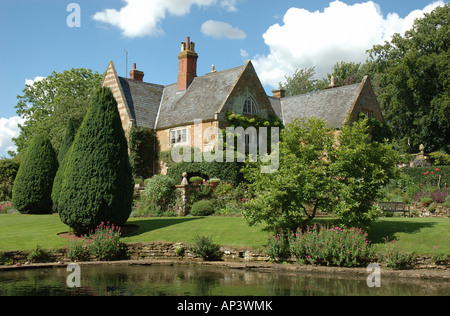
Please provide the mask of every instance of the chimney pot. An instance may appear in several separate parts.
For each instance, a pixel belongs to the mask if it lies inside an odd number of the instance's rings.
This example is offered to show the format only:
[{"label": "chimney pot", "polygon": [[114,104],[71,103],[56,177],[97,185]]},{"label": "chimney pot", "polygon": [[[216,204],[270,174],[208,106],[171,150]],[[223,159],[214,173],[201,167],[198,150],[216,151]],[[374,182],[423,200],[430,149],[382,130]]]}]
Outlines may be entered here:
[{"label": "chimney pot", "polygon": [[280,89],[278,90],[274,90],[272,91],[274,99],[275,98],[279,98],[277,99],[285,98],[286,92],[286,90]]},{"label": "chimney pot", "polygon": [[130,72],[130,79],[138,81],[143,82],[144,74],[142,71],[137,70],[137,68],[136,63],[133,63],[133,68]]},{"label": "chimney pot", "polygon": [[179,68],[177,84],[177,90],[180,91],[188,89],[189,86],[197,75],[197,62],[198,56],[195,50],[195,43],[190,42],[190,37],[187,37],[186,43],[182,42],[182,51],[178,54],[179,64]]}]

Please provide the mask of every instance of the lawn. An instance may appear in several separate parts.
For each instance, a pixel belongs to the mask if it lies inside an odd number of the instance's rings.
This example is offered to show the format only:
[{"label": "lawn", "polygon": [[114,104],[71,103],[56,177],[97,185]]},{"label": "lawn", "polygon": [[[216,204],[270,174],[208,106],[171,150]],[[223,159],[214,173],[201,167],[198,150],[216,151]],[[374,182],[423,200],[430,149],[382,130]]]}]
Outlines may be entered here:
[{"label": "lawn", "polygon": [[[123,242],[146,242],[159,241],[191,243],[196,235],[213,236],[214,242],[224,245],[259,247],[266,243],[268,235],[261,227],[248,227],[245,221],[238,217],[186,217],[182,218],[131,218],[128,223],[139,226],[138,230],[127,236],[122,238]],[[430,218],[382,218],[374,222],[369,233],[369,238],[378,248],[384,244],[383,238],[387,236],[401,240],[402,247],[406,250],[410,249],[419,254],[430,254],[433,250],[433,246],[437,246],[440,251],[450,254],[450,219]],[[12,215],[2,214],[0,218],[0,251],[17,250],[30,250],[35,248],[37,244],[44,248],[58,248],[66,245],[66,240],[56,234],[69,231],[68,227],[61,222],[58,215]]]}]

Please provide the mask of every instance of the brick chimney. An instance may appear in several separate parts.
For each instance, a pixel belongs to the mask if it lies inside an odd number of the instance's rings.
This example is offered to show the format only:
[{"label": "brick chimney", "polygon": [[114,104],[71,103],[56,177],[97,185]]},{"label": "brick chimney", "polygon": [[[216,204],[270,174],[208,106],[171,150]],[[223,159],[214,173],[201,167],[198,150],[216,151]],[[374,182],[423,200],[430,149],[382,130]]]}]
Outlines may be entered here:
[{"label": "brick chimney", "polygon": [[180,91],[186,90],[192,82],[195,77],[197,77],[197,65],[198,55],[195,51],[195,43],[190,41],[190,37],[187,37],[187,41],[181,43],[181,51],[178,56],[179,62],[179,68],[177,84],[177,90]]},{"label": "brick chimney", "polygon": [[274,99],[275,98],[279,98],[277,99],[285,98],[286,92],[285,90],[281,89],[277,90],[274,90],[272,91]]},{"label": "brick chimney", "polygon": [[136,63],[133,64],[133,68],[130,72],[130,79],[138,81],[143,82],[144,74],[142,71],[138,71],[136,68]]}]

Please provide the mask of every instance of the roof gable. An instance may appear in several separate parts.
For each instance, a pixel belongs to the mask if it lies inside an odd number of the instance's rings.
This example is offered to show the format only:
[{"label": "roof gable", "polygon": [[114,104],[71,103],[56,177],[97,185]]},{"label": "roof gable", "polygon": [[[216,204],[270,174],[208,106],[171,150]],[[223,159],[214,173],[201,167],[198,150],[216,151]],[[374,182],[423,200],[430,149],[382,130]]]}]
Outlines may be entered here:
[{"label": "roof gable", "polygon": [[142,82],[125,78],[119,77],[119,79],[122,89],[131,117],[137,125],[150,128],[154,128],[156,122],[160,104],[164,88],[164,86]]},{"label": "roof gable", "polygon": [[209,73],[200,77],[196,77],[186,91],[177,91],[177,85],[173,84],[165,87],[161,100],[159,116],[155,128],[160,129],[183,125],[192,124],[196,119],[200,119],[204,121],[215,120],[217,114],[223,106],[243,70],[243,66],[222,71]]},{"label": "roof gable", "polygon": [[281,108],[279,113],[282,113],[284,124],[289,124],[294,118],[306,118],[306,119],[314,117],[321,118],[328,122],[329,126],[332,128],[341,128],[345,121],[348,114],[352,112],[355,104],[356,103],[361,86],[361,84],[355,84],[305,94],[281,99]]}]

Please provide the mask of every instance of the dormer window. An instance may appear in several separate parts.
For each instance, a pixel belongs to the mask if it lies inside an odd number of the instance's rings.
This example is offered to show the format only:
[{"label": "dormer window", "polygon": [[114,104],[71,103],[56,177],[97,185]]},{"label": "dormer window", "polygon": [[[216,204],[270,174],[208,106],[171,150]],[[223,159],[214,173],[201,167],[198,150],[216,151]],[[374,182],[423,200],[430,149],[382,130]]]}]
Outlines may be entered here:
[{"label": "dormer window", "polygon": [[249,96],[246,100],[244,104],[243,111],[244,114],[255,115],[257,115],[257,107],[256,102],[253,98]]}]

